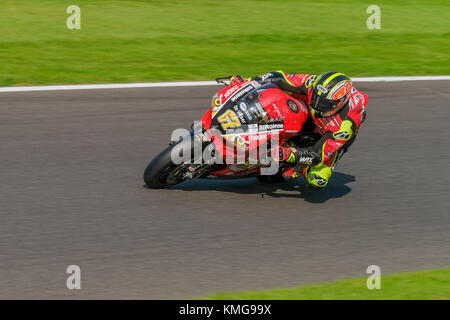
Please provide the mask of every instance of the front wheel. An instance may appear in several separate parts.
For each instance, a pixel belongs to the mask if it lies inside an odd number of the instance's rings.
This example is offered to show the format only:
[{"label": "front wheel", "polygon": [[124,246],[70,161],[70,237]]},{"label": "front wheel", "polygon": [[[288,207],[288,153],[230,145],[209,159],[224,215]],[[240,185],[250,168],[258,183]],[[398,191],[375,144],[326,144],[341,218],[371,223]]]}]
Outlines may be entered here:
[{"label": "front wheel", "polygon": [[[182,164],[175,164],[172,160],[172,153],[175,147],[180,148],[180,156],[182,156],[182,150],[191,150],[191,154],[193,154],[193,146],[194,144],[193,139],[183,139],[178,142],[171,145],[156,156],[147,166],[144,172],[143,178],[146,186],[150,188],[157,189],[167,188],[182,182],[187,179],[185,175],[187,169],[189,165],[181,163]],[[186,144],[189,143],[189,145],[184,145],[184,149],[182,144]]]}]

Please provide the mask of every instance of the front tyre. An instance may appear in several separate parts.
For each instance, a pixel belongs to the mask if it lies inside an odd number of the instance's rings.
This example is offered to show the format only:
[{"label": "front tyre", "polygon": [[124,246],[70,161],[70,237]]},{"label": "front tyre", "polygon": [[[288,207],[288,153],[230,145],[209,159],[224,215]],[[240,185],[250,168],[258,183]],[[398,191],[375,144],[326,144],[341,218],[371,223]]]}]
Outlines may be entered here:
[{"label": "front tyre", "polygon": [[[182,163],[180,164],[175,164],[172,160],[172,152],[176,146],[182,150],[191,150],[191,154],[193,154],[193,139],[183,139],[178,142],[171,145],[156,156],[147,166],[144,172],[143,178],[146,186],[153,189],[160,189],[167,188],[182,182],[186,179],[184,175],[188,166],[188,165]],[[185,149],[182,144],[190,144],[185,146]],[[179,156],[183,156],[181,152]]]}]

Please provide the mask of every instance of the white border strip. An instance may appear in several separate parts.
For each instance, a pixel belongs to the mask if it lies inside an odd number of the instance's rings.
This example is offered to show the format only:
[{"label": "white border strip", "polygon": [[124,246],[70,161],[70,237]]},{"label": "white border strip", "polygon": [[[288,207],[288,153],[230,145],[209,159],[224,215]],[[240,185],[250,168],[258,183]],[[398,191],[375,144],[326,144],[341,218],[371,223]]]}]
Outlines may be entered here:
[{"label": "white border strip", "polygon": [[[194,81],[190,82],[170,82],[148,83],[135,83],[115,84],[71,85],[43,86],[4,87],[0,87],[0,92],[21,92],[44,91],[76,90],[114,89],[139,88],[171,87],[194,86],[208,86],[217,85],[217,81]],[[375,77],[359,77],[351,78],[355,82],[387,82],[410,81],[448,80],[450,80],[450,75],[445,76],[421,76]]]},{"label": "white border strip", "polygon": [[196,81],[194,82],[171,82],[149,83],[135,83],[115,84],[81,85],[69,85],[47,86],[35,86],[13,87],[0,87],[0,92],[20,92],[43,91],[49,91],[72,90],[82,90],[105,89],[114,89],[137,88],[167,87],[195,86],[206,86],[217,85],[217,81]]},{"label": "white border strip", "polygon": [[355,82],[390,82],[411,81],[419,81],[440,80],[450,80],[450,75],[445,75],[441,76],[403,76],[381,77],[358,77],[353,78],[351,79]]}]

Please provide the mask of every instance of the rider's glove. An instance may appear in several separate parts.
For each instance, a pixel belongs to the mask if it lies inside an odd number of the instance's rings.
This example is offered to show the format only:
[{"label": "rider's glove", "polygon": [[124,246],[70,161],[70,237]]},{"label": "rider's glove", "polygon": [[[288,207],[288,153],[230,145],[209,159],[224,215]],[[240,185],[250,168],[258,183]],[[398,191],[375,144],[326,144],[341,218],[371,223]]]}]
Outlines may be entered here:
[{"label": "rider's glove", "polygon": [[289,147],[275,146],[277,147],[273,147],[270,151],[270,155],[269,156],[273,158],[276,161],[280,161],[278,162],[285,161],[291,163],[295,163],[295,153],[296,149],[294,148]]},{"label": "rider's glove", "polygon": [[321,159],[320,155],[310,148],[305,148],[299,149],[288,147],[277,146],[270,150],[270,156],[276,161],[284,161],[290,163],[296,163],[301,164],[307,166],[315,165],[319,163]]}]

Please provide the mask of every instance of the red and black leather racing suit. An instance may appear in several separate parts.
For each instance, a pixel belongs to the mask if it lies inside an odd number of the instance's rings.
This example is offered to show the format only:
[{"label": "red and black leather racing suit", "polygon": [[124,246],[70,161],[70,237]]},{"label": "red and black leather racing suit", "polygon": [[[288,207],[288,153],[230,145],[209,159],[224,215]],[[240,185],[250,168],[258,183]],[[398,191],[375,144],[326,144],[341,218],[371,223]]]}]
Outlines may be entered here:
[{"label": "red and black leather racing suit", "polygon": [[[327,185],[335,166],[337,160],[346,152],[357,136],[360,127],[366,116],[365,110],[368,100],[367,95],[352,86],[351,95],[348,103],[334,115],[326,117],[316,117],[309,107],[311,118],[309,121],[310,130],[318,136],[318,140],[311,146],[306,148],[301,148],[302,155],[310,157],[314,159],[308,166],[300,166],[300,171],[309,184],[317,188],[321,188]],[[315,75],[303,74],[288,74],[280,71],[278,72],[271,72],[251,79],[263,84],[266,83],[273,83],[296,99],[300,100],[309,106],[312,98],[312,85],[316,77]],[[298,170],[291,169],[291,172],[285,172],[289,176],[295,177],[299,174]]]}]

